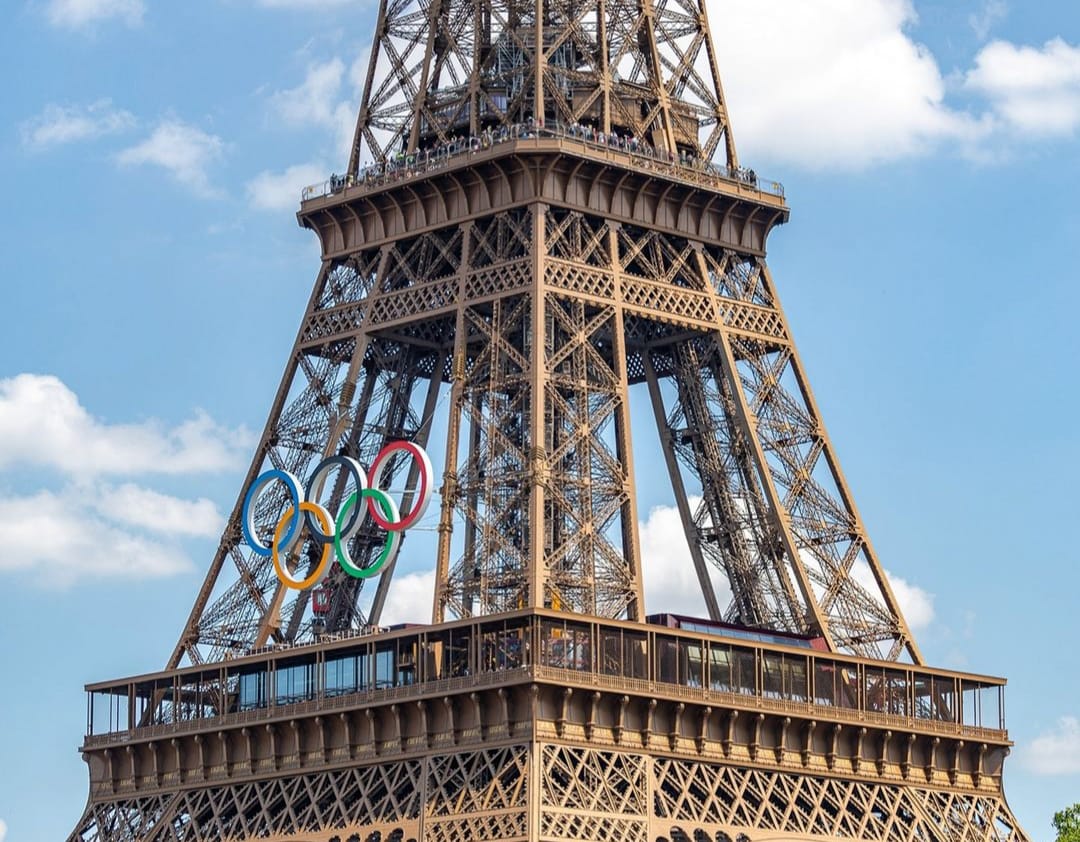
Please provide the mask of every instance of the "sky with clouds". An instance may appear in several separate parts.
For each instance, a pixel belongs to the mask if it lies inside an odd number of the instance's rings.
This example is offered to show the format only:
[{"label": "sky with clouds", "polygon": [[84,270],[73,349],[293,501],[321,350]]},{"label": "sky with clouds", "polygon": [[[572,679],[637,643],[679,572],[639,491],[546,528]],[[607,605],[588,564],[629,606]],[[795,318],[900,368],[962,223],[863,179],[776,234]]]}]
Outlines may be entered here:
[{"label": "sky with clouds", "polygon": [[[318,247],[293,219],[301,188],[343,168],[374,22],[374,5],[347,0],[206,0],[193,4],[153,4],[140,0],[14,0],[0,36],[0,68],[12,83],[0,103],[0,182],[7,199],[2,213],[0,373],[0,672],[4,677],[0,758],[18,758],[19,775],[0,789],[0,842],[62,838],[78,818],[86,793],[85,770],[76,751],[84,725],[82,683],[159,669],[170,652],[235,499],[317,270]],[[1076,431],[1080,218],[1072,193],[1080,178],[1080,8],[1071,0],[1025,3],[1014,0],[708,0],[740,159],[786,185],[793,220],[772,235],[769,259],[815,392],[872,537],[926,657],[934,664],[1009,676],[1008,717],[1015,748],[1005,778],[1010,801],[1035,840],[1050,839],[1049,816],[1080,797],[1080,658],[1076,643],[1077,550],[1069,537],[1080,442]],[[659,482],[638,489],[649,608],[701,610],[671,494]],[[431,545],[422,534],[405,545],[387,620],[421,619],[414,606],[431,604]],[[663,471],[646,397],[633,405],[638,477]]]}]

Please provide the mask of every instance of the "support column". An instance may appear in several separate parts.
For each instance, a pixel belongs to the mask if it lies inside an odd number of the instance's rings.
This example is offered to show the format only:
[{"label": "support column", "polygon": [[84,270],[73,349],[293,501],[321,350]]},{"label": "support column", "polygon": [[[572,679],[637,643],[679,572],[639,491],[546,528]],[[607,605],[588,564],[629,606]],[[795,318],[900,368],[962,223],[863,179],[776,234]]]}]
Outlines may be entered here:
[{"label": "support column", "polygon": [[529,567],[527,575],[528,586],[527,605],[537,608],[544,607],[548,579],[545,555],[546,536],[545,507],[545,488],[548,478],[546,444],[548,436],[548,426],[546,422],[546,392],[548,384],[548,370],[545,307],[546,286],[544,276],[546,261],[546,205],[538,204],[532,208],[532,269],[533,277],[529,331],[531,336],[530,344],[529,449],[528,479],[531,485],[528,516],[528,546],[526,556]]},{"label": "support column", "polygon": [[659,384],[649,351],[645,349],[642,353],[643,367],[656,423],[668,472],[675,496],[677,506],[699,583],[710,619],[717,621],[722,620],[722,614],[701,548],[698,530],[693,518],[681,472],[672,446],[671,437]]}]

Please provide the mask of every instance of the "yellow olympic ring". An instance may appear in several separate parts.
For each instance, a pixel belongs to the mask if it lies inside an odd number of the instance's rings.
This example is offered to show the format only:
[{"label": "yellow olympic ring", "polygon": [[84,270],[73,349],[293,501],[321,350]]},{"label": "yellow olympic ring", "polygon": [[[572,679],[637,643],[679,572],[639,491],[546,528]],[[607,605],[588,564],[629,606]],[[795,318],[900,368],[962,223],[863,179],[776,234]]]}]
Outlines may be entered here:
[{"label": "yellow olympic ring", "polygon": [[[275,531],[272,547],[272,560],[279,580],[289,589],[304,590],[312,586],[321,578],[334,554],[334,543],[324,544],[321,560],[316,569],[308,578],[301,581],[294,579],[291,573],[284,569],[279,554],[279,543],[285,527],[290,524],[295,510],[290,507],[284,514]],[[300,510],[312,513],[317,518],[324,533],[329,535],[334,525],[329,519],[323,507],[309,502],[305,501],[300,503]]]}]

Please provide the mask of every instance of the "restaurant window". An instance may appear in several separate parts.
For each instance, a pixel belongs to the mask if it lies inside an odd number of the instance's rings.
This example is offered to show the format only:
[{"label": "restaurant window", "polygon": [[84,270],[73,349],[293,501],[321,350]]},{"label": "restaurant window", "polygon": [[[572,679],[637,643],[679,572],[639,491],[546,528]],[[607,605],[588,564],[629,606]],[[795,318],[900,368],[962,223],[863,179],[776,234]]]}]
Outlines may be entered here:
[{"label": "restaurant window", "polygon": [[448,633],[442,651],[441,677],[460,677],[469,675],[471,670],[471,648],[472,642],[471,629],[467,627],[458,629],[451,629]]},{"label": "restaurant window", "polygon": [[752,695],[757,694],[756,669],[756,651],[726,644],[709,642],[708,647],[708,672],[707,679],[709,688],[716,691]]},{"label": "restaurant window", "polygon": [[979,727],[993,729],[1004,730],[1003,699],[1004,688],[996,685],[988,685],[980,688],[979,695],[980,717]]},{"label": "restaurant window", "polygon": [[590,627],[578,624],[546,620],[542,623],[541,632],[544,664],[551,667],[589,673],[593,672],[593,660]]},{"label": "restaurant window", "polygon": [[418,637],[404,637],[396,640],[396,686],[404,686],[413,684],[417,682],[418,656]]},{"label": "restaurant window", "polygon": [[854,669],[837,662],[819,659],[814,660],[814,704],[856,709],[858,695]]},{"label": "restaurant window", "polygon": [[263,666],[253,670],[247,671],[239,675],[237,690],[238,697],[237,704],[238,710],[243,711],[266,707],[268,702],[267,673]]},{"label": "restaurant window", "polygon": [[909,699],[909,684],[908,675],[904,671],[873,667],[867,667],[865,673],[865,687],[864,694],[866,709],[871,712],[883,713],[900,716],[908,716],[911,706]]},{"label": "restaurant window", "polygon": [[299,662],[293,661],[277,665],[275,672],[275,705],[282,705],[292,704],[308,700],[314,697],[315,684],[314,679],[314,664],[310,662]]},{"label": "restaurant window", "polygon": [[522,628],[507,628],[505,624],[494,626],[485,626],[481,634],[481,662],[482,670],[487,672],[518,668],[524,663],[525,647]]},{"label": "restaurant window", "polygon": [[395,686],[395,681],[397,676],[395,666],[395,647],[393,643],[382,643],[377,646],[375,654],[375,681],[374,685],[377,690]]},{"label": "restaurant window", "polygon": [[324,691],[326,696],[331,697],[357,692],[358,686],[358,659],[355,653],[335,656],[328,655],[324,668]]},{"label": "restaurant window", "polygon": [[807,665],[805,656],[795,656],[774,652],[764,652],[762,658],[762,691],[764,696],[802,702],[808,699]]}]

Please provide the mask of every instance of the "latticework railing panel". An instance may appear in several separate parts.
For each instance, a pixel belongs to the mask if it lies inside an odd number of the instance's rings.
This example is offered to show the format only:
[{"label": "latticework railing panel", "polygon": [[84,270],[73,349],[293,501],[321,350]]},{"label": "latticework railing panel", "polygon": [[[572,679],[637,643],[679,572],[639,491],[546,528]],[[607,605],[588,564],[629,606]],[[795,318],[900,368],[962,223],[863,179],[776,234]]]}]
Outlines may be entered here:
[{"label": "latticework railing panel", "polygon": [[692,290],[651,281],[635,276],[624,276],[622,287],[624,304],[629,307],[639,308],[652,314],[662,321],[683,321],[688,320],[700,324],[715,324],[715,309],[713,300],[708,294]]},{"label": "latticework railing panel", "polygon": [[424,813],[430,817],[452,816],[457,814],[503,810],[512,810],[526,806],[528,778],[528,746],[514,746],[484,750],[433,756],[428,763],[427,800]]},{"label": "latticework railing panel", "polygon": [[185,790],[172,794],[93,803],[70,840],[84,842],[200,842],[255,839],[273,835],[338,828],[405,827],[409,836],[416,836],[421,807],[422,760],[405,760],[340,770],[332,770],[235,784]]},{"label": "latticework railing panel", "polygon": [[528,839],[528,829],[527,814],[525,810],[518,810],[494,813],[465,815],[452,818],[425,821],[424,842],[462,842],[466,840],[478,842],[523,842]]},{"label": "latticework railing panel", "polygon": [[516,260],[499,265],[471,272],[466,279],[466,299],[470,301],[483,299],[523,288],[529,284],[531,274],[528,260]]},{"label": "latticework railing panel", "polygon": [[895,783],[882,783],[713,764],[660,757],[653,763],[656,818],[691,832],[696,826],[763,830],[820,837],[887,842],[1027,842],[1001,796],[945,791]]},{"label": "latticework railing panel", "polygon": [[594,299],[611,300],[614,295],[614,278],[610,272],[603,270],[590,268],[574,262],[548,258],[546,262],[545,280],[548,285]]},{"label": "latticework railing panel", "polygon": [[370,319],[373,325],[377,325],[406,318],[429,315],[435,312],[452,306],[457,302],[458,292],[458,284],[456,278],[442,278],[402,290],[385,294],[377,299],[372,306]]},{"label": "latticework railing panel", "polygon": [[599,812],[615,815],[644,815],[649,811],[646,781],[647,758],[643,755],[614,751],[559,745],[544,745],[542,753],[541,803],[545,807]]},{"label": "latticework railing panel", "polygon": [[601,817],[569,812],[543,810],[540,819],[540,840],[572,840],[576,842],[583,840],[604,840],[604,842],[648,842],[648,825],[646,821],[607,816]]}]

